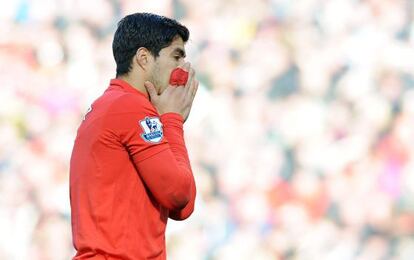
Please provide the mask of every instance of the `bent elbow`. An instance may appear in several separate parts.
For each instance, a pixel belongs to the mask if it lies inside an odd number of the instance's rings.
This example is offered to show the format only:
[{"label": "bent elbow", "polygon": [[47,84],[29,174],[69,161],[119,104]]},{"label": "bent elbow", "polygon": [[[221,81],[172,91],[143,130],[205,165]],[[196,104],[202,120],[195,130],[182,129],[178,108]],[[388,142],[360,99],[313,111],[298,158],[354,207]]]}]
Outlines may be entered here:
[{"label": "bent elbow", "polygon": [[189,180],[185,180],[181,186],[177,188],[177,189],[172,195],[170,200],[171,204],[169,208],[171,210],[178,210],[183,208],[190,202],[191,198],[191,185]]},{"label": "bent elbow", "polygon": [[185,220],[191,216],[194,211],[194,204],[192,204],[192,206],[187,208],[184,210],[177,211],[175,212],[171,212],[169,216],[172,219],[177,221],[181,221]]},{"label": "bent elbow", "polygon": [[189,203],[190,199],[188,192],[178,192],[172,196],[171,203],[171,210],[178,210],[183,208]]}]

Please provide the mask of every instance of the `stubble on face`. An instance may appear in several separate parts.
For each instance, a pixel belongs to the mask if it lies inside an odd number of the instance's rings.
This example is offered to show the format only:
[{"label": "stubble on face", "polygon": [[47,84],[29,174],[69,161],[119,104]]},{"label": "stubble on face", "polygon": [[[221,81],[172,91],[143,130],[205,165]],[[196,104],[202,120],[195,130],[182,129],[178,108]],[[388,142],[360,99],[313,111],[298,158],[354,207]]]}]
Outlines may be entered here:
[{"label": "stubble on face", "polygon": [[[184,63],[185,53],[184,47],[184,43],[180,37],[176,37],[173,41],[171,45],[161,50],[158,57],[154,58],[154,63],[150,75],[150,80],[155,86],[157,90],[158,94],[160,94],[168,87],[170,74],[174,68]],[[179,57],[179,59],[176,58]]]},{"label": "stubble on face", "polygon": [[157,61],[156,59],[152,70],[151,72],[150,79],[150,80],[155,86],[158,94],[161,94],[162,92],[165,88],[162,83],[160,78],[161,74],[161,70],[158,59]]}]

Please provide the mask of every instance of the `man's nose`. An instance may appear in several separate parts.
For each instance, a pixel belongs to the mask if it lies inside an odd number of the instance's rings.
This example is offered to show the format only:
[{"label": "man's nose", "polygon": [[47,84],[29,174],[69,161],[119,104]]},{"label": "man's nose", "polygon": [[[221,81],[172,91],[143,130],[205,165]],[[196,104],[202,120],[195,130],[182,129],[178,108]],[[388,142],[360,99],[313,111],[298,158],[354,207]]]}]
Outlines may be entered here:
[{"label": "man's nose", "polygon": [[186,71],[190,71],[189,70],[191,66],[191,63],[190,62],[186,62],[183,58],[182,64],[181,62],[179,66]]},{"label": "man's nose", "polygon": [[182,59],[180,59],[179,62],[178,66],[183,67],[186,62],[184,58]]}]

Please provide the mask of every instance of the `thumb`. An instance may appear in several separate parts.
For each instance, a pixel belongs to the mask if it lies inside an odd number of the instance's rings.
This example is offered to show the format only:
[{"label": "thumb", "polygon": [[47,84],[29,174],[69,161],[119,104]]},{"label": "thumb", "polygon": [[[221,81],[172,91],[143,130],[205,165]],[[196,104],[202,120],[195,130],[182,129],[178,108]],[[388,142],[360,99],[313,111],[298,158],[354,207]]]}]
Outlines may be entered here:
[{"label": "thumb", "polygon": [[158,95],[154,85],[149,81],[146,81],[144,84],[145,87],[150,97],[150,99],[154,101],[155,100],[158,98]]}]

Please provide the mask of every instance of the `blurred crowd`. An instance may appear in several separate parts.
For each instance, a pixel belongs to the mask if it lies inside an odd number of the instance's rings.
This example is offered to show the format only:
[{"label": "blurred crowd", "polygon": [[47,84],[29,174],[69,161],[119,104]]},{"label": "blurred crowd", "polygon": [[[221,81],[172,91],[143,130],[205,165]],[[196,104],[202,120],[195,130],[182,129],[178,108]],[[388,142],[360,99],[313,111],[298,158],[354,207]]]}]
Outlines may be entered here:
[{"label": "blurred crowd", "polygon": [[168,260],[199,260],[255,259],[260,260],[305,259],[414,260],[414,2],[409,0],[261,0],[253,1],[231,0],[87,0],[15,0],[1,2],[0,11],[0,259],[67,260],[74,254],[71,238],[68,175],[69,160],[77,128],[90,103],[104,91],[115,74],[111,45],[117,21],[127,14],[146,11],[176,18],[191,30],[190,40],[186,46],[189,60],[196,69],[201,86],[184,130],[198,189],[195,213],[185,222],[168,221],[167,234]]}]

